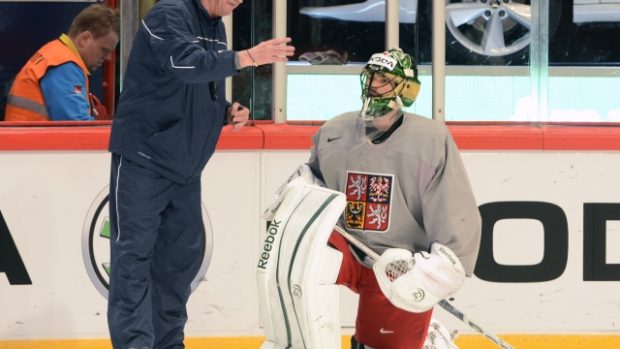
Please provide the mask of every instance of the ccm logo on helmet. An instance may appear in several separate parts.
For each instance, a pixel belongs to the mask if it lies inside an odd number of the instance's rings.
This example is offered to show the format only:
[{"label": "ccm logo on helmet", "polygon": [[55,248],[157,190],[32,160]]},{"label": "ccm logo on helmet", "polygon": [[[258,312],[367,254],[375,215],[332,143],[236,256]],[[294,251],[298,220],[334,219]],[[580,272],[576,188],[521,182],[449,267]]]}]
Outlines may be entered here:
[{"label": "ccm logo on helmet", "polygon": [[396,67],[397,63],[398,62],[394,59],[388,56],[381,54],[375,54],[373,55],[372,55],[368,63],[368,64],[379,65],[387,69],[392,70]]},{"label": "ccm logo on helmet", "polygon": [[258,262],[258,268],[266,269],[270,255],[271,250],[273,249],[273,245],[275,241],[276,236],[278,235],[281,222],[276,221],[272,221],[267,232],[267,236],[264,242],[263,251],[261,254],[261,257]]}]

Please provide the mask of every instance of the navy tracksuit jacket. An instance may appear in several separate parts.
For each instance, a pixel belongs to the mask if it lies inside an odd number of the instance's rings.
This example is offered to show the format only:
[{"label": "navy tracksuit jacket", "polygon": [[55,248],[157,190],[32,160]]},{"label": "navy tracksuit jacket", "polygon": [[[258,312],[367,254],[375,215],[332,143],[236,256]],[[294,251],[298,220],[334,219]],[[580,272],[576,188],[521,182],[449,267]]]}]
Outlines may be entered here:
[{"label": "navy tracksuit jacket", "polygon": [[221,129],[225,122],[229,104],[225,99],[224,83],[226,78],[238,74],[235,65],[235,52],[227,49],[225,31],[222,21],[210,19],[199,0],[168,0],[158,2],[142,22],[133,44],[112,130],[109,150],[180,183],[196,180],[214,151]]}]

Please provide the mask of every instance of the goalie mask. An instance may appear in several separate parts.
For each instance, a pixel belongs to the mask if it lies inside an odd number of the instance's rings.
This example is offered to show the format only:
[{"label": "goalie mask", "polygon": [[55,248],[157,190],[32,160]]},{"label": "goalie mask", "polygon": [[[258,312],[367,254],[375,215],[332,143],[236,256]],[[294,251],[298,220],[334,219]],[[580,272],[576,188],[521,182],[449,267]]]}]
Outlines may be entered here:
[{"label": "goalie mask", "polygon": [[417,97],[420,87],[420,83],[418,79],[417,68],[411,56],[405,53],[401,49],[397,48],[379,53],[373,54],[360,75],[360,79],[362,91],[363,108],[359,116],[366,121],[371,121],[375,118],[386,114],[393,110],[411,106]]}]

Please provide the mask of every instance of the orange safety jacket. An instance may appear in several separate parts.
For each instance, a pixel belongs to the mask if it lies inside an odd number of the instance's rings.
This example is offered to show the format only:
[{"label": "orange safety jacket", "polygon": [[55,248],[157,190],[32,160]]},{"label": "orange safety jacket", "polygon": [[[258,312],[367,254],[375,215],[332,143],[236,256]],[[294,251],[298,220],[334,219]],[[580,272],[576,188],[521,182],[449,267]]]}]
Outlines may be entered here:
[{"label": "orange safety jacket", "polygon": [[23,67],[17,75],[11,88],[7,99],[5,115],[5,121],[50,121],[39,82],[45,75],[49,68],[61,65],[70,62],[77,64],[82,70],[85,76],[87,93],[86,96],[90,95],[89,81],[88,77],[89,73],[87,68],[79,55],[59,39],[47,43],[36,52]]}]

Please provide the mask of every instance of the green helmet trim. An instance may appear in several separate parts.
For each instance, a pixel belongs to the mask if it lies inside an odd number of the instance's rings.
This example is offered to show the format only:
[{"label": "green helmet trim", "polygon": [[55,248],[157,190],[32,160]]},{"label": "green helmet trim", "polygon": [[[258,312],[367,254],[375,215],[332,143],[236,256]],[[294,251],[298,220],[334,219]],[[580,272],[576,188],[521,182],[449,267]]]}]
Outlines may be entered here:
[{"label": "green helmet trim", "polygon": [[[373,54],[359,76],[362,90],[362,99],[365,103],[361,114],[362,118],[372,120],[372,118],[383,115],[397,108],[408,107],[412,105],[417,97],[419,91],[420,85],[418,78],[417,67],[411,56],[405,53],[400,49],[396,48],[380,53]],[[373,96],[371,89],[373,78],[375,73],[380,73],[389,78],[392,86],[390,93],[379,96]]]}]

